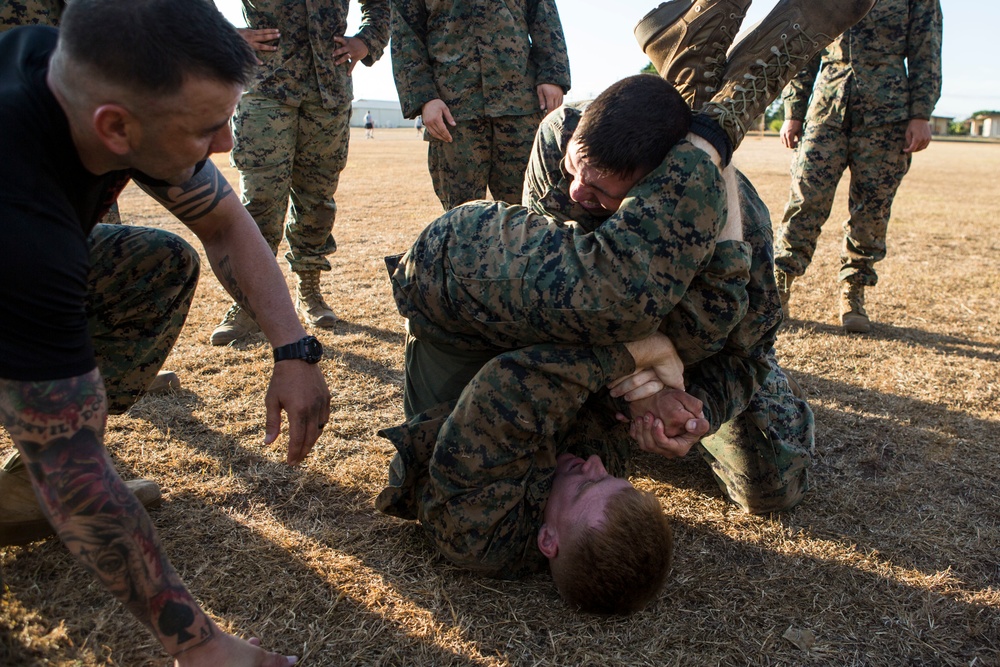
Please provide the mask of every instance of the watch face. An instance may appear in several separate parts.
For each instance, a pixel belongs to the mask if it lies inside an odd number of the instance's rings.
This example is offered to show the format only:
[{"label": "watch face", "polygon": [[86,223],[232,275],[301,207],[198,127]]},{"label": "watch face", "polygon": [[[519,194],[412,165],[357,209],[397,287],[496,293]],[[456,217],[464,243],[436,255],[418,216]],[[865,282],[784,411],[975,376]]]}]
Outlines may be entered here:
[{"label": "watch face", "polygon": [[314,336],[308,336],[303,340],[305,351],[304,360],[310,363],[317,363],[322,359],[323,351],[322,345]]}]

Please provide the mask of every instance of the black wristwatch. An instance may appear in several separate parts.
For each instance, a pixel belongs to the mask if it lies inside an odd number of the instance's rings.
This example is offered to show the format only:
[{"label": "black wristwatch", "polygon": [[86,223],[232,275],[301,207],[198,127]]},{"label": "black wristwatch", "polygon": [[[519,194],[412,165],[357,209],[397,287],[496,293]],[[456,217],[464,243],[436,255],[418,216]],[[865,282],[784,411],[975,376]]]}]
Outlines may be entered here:
[{"label": "black wristwatch", "polygon": [[274,362],[292,359],[299,359],[311,364],[317,363],[322,359],[323,353],[323,348],[318,339],[311,335],[303,338],[295,342],[273,349]]}]

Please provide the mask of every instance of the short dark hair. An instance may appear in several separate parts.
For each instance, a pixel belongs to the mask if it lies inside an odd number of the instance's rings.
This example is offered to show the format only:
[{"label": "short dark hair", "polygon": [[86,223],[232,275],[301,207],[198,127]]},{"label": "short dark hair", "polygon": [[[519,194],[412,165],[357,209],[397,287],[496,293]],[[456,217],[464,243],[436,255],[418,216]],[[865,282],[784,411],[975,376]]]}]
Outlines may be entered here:
[{"label": "short dark hair", "polygon": [[671,567],[673,546],[671,525],[655,494],[628,487],[610,498],[606,507],[604,524],[596,528],[581,528],[573,533],[560,550],[559,562],[551,561],[553,578],[560,593],[566,602],[585,612],[601,614],[629,614],[640,610],[656,597],[664,583]]},{"label": "short dark hair", "polygon": [[68,3],[60,24],[60,48],[74,61],[88,65],[112,82],[149,93],[172,94],[180,90],[187,75],[195,75],[230,83],[248,84],[256,64],[256,58],[251,48],[210,0],[73,0]]},{"label": "short dark hair", "polygon": [[594,99],[584,110],[577,128],[573,136],[579,147],[581,157],[587,158],[595,168],[615,176],[629,177],[638,170],[649,172],[661,163],[670,149],[687,134],[691,121],[691,110],[672,84],[658,76],[650,74],[640,74],[625,78],[613,84]]}]

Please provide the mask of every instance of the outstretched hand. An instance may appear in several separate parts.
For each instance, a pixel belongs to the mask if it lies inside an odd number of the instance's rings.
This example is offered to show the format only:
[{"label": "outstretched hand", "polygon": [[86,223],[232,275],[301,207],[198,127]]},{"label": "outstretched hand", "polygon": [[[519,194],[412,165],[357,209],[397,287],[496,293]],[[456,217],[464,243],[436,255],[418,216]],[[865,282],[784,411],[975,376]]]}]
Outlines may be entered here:
[{"label": "outstretched hand", "polygon": [[280,433],[282,411],[287,412],[289,424],[288,464],[296,465],[305,459],[322,432],[329,419],[331,396],[319,365],[313,365],[297,359],[276,362],[265,399],[266,413],[265,445],[275,441]]},{"label": "outstretched hand", "polygon": [[183,653],[174,662],[174,667],[289,667],[297,663],[297,656],[284,656],[261,649],[259,640],[255,638],[245,641],[232,635],[222,633],[205,644]]}]

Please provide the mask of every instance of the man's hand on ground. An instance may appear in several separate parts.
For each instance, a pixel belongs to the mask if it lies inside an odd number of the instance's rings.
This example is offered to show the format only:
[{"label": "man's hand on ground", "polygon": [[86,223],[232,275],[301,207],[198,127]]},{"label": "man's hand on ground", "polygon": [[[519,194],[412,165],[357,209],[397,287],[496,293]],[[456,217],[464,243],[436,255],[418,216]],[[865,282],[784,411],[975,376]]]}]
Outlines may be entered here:
[{"label": "man's hand on ground", "polygon": [[287,461],[292,466],[304,460],[321,434],[329,419],[331,396],[319,365],[313,365],[297,359],[276,362],[265,400],[266,410],[266,426],[265,445],[274,442],[280,433],[282,410],[287,413],[289,424],[289,439]]},{"label": "man's hand on ground", "polygon": [[245,641],[235,636],[220,632],[220,634],[205,644],[182,654],[175,660],[174,667],[289,667],[297,663],[297,656],[284,656],[261,649],[259,640],[255,638]]}]

